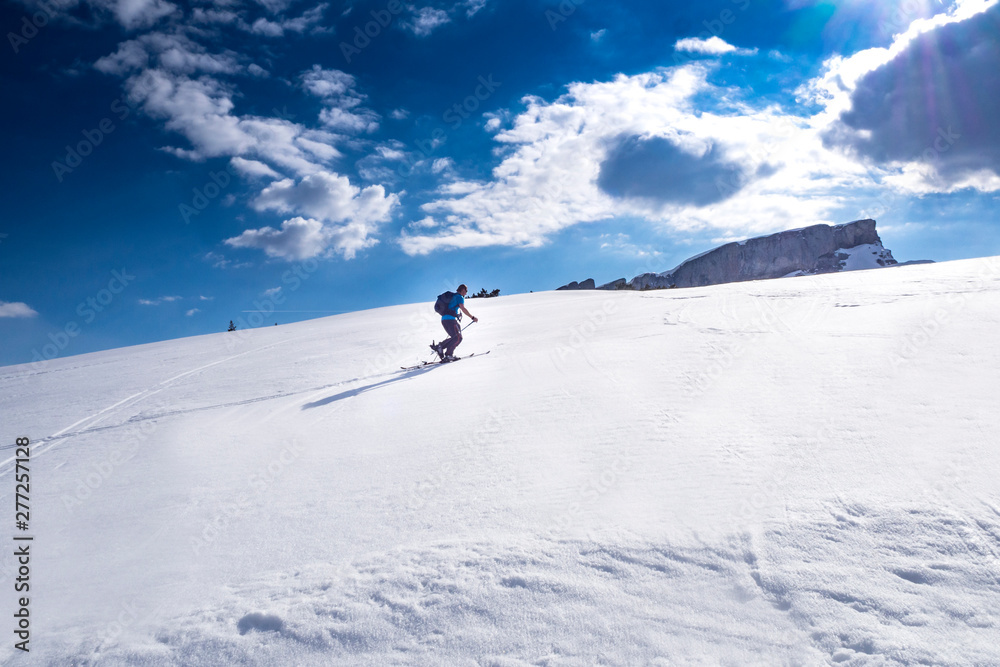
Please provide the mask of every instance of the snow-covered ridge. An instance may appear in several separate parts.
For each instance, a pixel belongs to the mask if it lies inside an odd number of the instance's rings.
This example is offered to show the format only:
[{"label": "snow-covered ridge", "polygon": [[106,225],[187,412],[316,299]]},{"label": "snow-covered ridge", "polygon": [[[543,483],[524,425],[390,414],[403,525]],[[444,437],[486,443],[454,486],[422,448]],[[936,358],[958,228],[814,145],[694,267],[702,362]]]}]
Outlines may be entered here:
[{"label": "snow-covered ridge", "polygon": [[[13,437],[31,436],[31,655],[0,643],[0,663],[42,665],[273,665],[1000,664],[1000,497],[1000,422],[992,417],[1000,390],[1000,258],[673,290],[526,294],[482,300],[459,352],[492,351],[489,356],[408,373],[397,369],[429,354],[425,345],[442,331],[430,303],[384,308],[282,326],[190,338],[0,369],[0,504],[14,507]],[[0,587],[13,607],[14,548],[0,550]]]},{"label": "snow-covered ridge", "polygon": [[828,273],[893,266],[897,264],[890,251],[884,248],[875,228],[877,223],[871,218],[833,226],[820,224],[725,244],[689,258],[670,271],[641,274],[627,281],[623,278],[595,287],[593,279],[563,286],[558,290],[591,289],[624,289],[641,290],[662,288],[703,286],[731,282]]}]

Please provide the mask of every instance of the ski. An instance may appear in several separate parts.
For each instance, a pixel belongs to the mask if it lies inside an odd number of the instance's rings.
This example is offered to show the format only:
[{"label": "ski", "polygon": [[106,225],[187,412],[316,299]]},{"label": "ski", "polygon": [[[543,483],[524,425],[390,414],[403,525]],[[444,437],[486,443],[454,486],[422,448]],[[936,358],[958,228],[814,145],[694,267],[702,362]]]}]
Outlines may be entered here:
[{"label": "ski", "polygon": [[413,370],[440,363],[441,362],[436,360],[434,361],[424,361],[419,364],[412,366],[404,367],[406,366],[401,366],[400,369],[405,370]]},{"label": "ski", "polygon": [[424,361],[417,365],[406,367],[401,366],[400,370],[414,370],[434,365],[439,365],[451,363],[476,356],[484,356],[490,353],[490,351],[485,351],[487,352],[474,353],[461,357],[457,357],[451,361],[436,360],[430,361]]},{"label": "ski", "polygon": [[487,352],[472,353],[463,357],[456,357],[450,361],[443,361],[435,362],[440,364],[451,363],[465,359],[471,358],[475,356],[484,356],[490,353],[490,351],[485,351]]}]

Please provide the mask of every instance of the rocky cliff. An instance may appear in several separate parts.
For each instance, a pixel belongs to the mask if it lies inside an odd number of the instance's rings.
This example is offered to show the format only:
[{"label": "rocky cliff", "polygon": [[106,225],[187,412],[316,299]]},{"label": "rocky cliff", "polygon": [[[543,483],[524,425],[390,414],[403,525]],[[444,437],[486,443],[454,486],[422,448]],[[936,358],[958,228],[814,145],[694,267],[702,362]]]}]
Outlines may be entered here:
[{"label": "rocky cliff", "polygon": [[596,284],[594,278],[589,278],[581,282],[574,281],[566,285],[557,288],[557,291],[564,290],[577,290],[596,289]]},{"label": "rocky cliff", "polygon": [[[834,226],[821,224],[726,244],[686,260],[670,272],[641,274],[626,282],[624,278],[602,285],[597,289],[646,289],[700,286],[723,283],[883,267],[897,264],[890,251],[884,248],[875,228],[875,220],[867,219]],[[572,283],[559,289],[589,289],[589,280],[580,284]]]}]

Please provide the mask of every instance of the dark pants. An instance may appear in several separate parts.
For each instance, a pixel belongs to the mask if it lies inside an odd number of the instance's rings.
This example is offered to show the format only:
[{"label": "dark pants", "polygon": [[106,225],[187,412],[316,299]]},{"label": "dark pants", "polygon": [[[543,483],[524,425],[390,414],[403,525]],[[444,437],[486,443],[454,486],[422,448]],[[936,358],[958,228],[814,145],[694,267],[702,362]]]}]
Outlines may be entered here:
[{"label": "dark pants", "polygon": [[450,337],[441,343],[442,348],[444,351],[445,355],[452,355],[455,349],[462,341],[461,327],[457,320],[452,319],[450,320],[442,320],[442,325]]}]

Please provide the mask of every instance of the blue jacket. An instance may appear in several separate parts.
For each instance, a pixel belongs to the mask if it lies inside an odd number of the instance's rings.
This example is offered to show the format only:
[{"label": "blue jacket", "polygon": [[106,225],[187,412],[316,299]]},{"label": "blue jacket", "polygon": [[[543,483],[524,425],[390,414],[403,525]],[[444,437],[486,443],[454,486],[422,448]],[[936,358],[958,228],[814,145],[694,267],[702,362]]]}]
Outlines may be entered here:
[{"label": "blue jacket", "polygon": [[464,304],[464,298],[460,293],[455,293],[447,308],[447,314],[442,316],[442,320],[456,320],[459,310],[459,306]]}]

